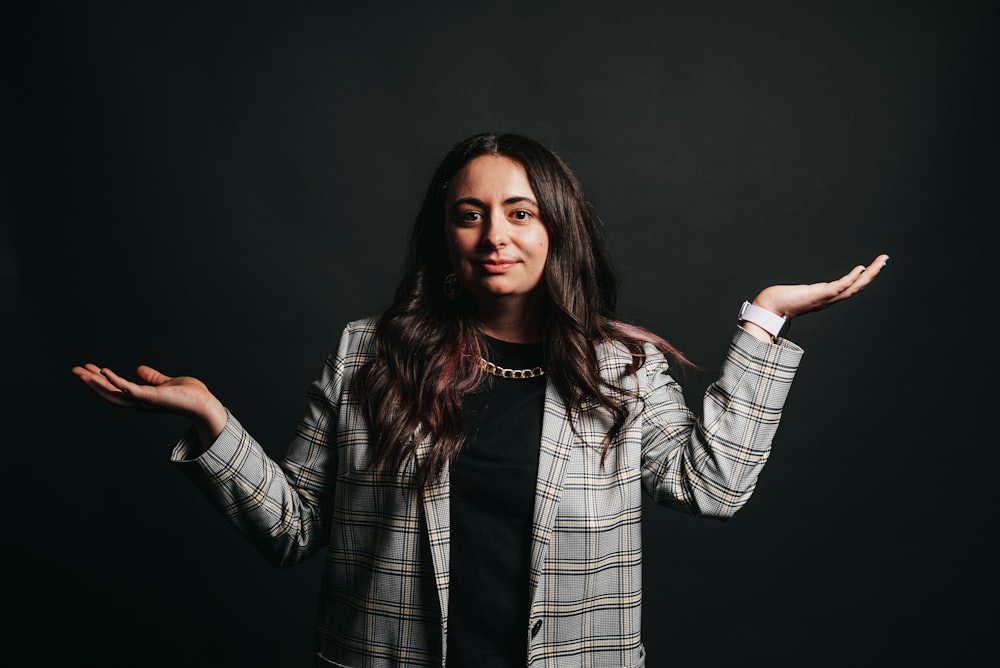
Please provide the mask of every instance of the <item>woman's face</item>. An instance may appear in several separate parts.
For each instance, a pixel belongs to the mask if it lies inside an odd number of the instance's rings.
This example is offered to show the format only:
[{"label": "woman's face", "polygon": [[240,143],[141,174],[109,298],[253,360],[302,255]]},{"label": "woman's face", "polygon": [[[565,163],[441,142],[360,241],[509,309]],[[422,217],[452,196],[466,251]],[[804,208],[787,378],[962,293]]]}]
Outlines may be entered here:
[{"label": "woman's face", "polygon": [[445,197],[445,237],[451,266],[461,285],[481,303],[485,300],[537,297],[541,292],[549,241],[548,229],[540,218],[537,198],[530,185],[525,169],[516,161],[500,155],[483,155],[472,160],[463,167],[450,182]]}]

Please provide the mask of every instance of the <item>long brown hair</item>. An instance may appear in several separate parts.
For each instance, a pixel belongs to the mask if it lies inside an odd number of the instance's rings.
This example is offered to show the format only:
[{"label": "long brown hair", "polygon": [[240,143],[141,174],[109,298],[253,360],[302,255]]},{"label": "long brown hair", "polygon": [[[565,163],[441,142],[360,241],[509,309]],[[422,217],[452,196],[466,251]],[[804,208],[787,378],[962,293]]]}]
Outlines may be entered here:
[{"label": "long brown hair", "polygon": [[[601,223],[573,172],[559,156],[538,141],[522,135],[483,133],[465,139],[447,153],[433,175],[410,234],[406,263],[391,306],[383,313],[376,326],[373,357],[355,374],[354,387],[370,431],[373,467],[398,475],[410,470],[418,487],[438,477],[461,447],[463,436],[462,398],[485,380],[477,362],[487,344],[475,321],[475,301],[465,293],[453,301],[446,299],[442,288],[445,277],[452,271],[445,251],[445,197],[449,181],[471,160],[486,153],[514,159],[525,169],[550,238],[544,276],[547,300],[544,310],[543,345],[547,374],[572,409],[588,399],[609,411],[613,424],[602,445],[602,457],[626,423],[628,412],[625,388],[609,386],[599,375],[595,345],[602,341],[618,341],[632,353],[632,373],[643,365],[642,343],[650,342],[683,368],[698,368],[666,340],[638,327],[623,323],[615,314],[618,281]],[[426,438],[432,444],[416,469],[416,448]]]}]

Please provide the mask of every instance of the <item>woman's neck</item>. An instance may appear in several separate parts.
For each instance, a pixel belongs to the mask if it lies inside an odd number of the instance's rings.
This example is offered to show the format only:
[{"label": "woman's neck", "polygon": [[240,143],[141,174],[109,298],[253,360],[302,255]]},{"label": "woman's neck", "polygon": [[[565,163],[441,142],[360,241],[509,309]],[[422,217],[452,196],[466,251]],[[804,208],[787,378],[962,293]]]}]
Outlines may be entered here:
[{"label": "woman's neck", "polygon": [[488,304],[480,303],[477,314],[481,331],[487,335],[499,340],[515,343],[535,343],[541,341],[543,332],[542,321],[542,311],[540,300],[529,299],[501,300],[491,300]]}]

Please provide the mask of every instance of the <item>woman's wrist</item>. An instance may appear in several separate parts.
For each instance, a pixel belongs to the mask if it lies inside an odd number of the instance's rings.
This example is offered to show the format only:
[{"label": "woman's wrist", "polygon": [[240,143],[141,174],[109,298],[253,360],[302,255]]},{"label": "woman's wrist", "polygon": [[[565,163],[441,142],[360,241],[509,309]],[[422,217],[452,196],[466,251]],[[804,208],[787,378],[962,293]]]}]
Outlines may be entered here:
[{"label": "woman's wrist", "polygon": [[740,326],[747,332],[762,341],[769,343],[774,343],[774,337],[767,331],[758,325],[748,321],[740,321]]},{"label": "woman's wrist", "polygon": [[214,395],[210,395],[203,408],[198,411],[192,418],[194,428],[205,451],[216,441],[228,422],[228,411]]},{"label": "woman's wrist", "polygon": [[738,314],[738,319],[743,328],[761,340],[771,342],[778,337],[787,322],[788,318],[780,315],[769,309],[758,304],[756,299],[754,305],[747,301],[742,304]]}]

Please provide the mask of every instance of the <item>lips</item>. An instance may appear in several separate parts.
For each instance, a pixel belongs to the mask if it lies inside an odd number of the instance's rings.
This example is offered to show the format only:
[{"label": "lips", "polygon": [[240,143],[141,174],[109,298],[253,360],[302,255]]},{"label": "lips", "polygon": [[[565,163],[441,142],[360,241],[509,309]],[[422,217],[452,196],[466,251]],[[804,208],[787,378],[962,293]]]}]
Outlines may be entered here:
[{"label": "lips", "polygon": [[479,262],[479,266],[485,273],[492,274],[501,274],[506,272],[516,264],[516,262],[512,260],[500,259],[490,259]]}]

